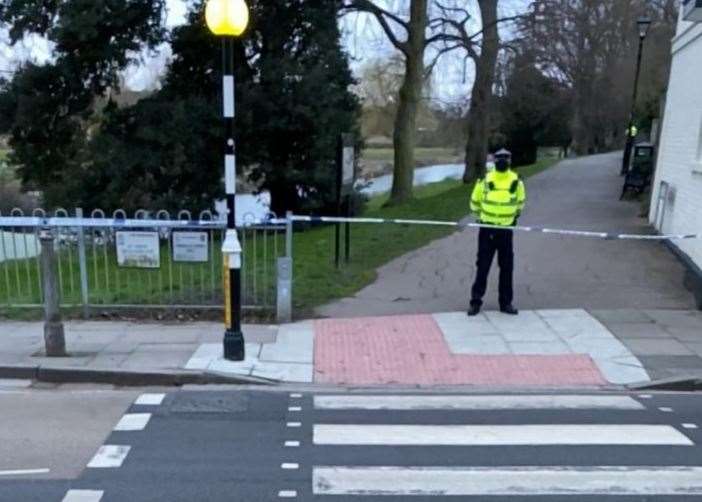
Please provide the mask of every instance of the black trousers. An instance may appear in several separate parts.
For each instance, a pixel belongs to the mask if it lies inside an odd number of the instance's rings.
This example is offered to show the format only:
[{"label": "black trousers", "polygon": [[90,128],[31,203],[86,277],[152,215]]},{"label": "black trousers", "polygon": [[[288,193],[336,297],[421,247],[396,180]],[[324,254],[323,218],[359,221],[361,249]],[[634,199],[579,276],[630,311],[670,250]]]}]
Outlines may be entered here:
[{"label": "black trousers", "polygon": [[495,253],[497,253],[500,271],[499,278],[499,303],[501,308],[511,305],[513,300],[513,271],[514,265],[513,230],[504,229],[481,228],[479,232],[479,241],[477,263],[477,271],[471,294],[471,306],[482,306],[482,299],[485,294],[487,287],[488,276]]}]

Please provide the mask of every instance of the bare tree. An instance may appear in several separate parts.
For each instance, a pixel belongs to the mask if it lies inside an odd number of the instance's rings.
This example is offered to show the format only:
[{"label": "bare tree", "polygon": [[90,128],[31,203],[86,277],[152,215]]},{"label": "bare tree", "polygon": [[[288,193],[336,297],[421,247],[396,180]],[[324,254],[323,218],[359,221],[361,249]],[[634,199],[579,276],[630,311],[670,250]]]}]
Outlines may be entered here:
[{"label": "bare tree", "polygon": [[498,0],[478,0],[481,19],[481,30],[471,33],[470,25],[471,15],[466,7],[438,3],[440,15],[430,21],[431,28],[438,31],[436,39],[443,41],[444,45],[437,53],[437,57],[455,50],[463,50],[469,58],[473,60],[475,67],[475,78],[471,94],[470,106],[467,118],[467,128],[468,134],[465,151],[465,170],[463,179],[467,184],[484,175],[488,145],[490,108],[498,56],[501,46],[498,28],[500,23],[517,20],[520,16],[514,16],[499,18],[498,13]]},{"label": "bare tree", "polygon": [[666,82],[670,60],[670,40],[675,20],[675,4],[673,0],[542,0],[534,0],[521,26],[521,30],[527,42],[537,55],[543,69],[572,88],[574,99],[574,116],[572,125],[573,147],[577,153],[584,154],[609,150],[620,146],[624,136],[630,102],[630,90],[633,84],[635,56],[638,42],[636,19],[643,14],[651,16],[654,22],[647,44],[642,70],[640,99],[656,100]]},{"label": "bare tree", "polygon": [[400,89],[394,125],[393,141],[394,147],[394,161],[393,182],[389,204],[398,204],[411,199],[415,164],[414,151],[416,140],[416,130],[417,114],[422,96],[423,85],[426,77],[426,71],[424,59],[427,46],[434,41],[427,33],[429,0],[410,0],[409,11],[407,16],[384,9],[378,0],[345,0],[343,8],[347,11],[362,11],[374,16],[391,44],[400,51],[404,59],[404,76]]}]

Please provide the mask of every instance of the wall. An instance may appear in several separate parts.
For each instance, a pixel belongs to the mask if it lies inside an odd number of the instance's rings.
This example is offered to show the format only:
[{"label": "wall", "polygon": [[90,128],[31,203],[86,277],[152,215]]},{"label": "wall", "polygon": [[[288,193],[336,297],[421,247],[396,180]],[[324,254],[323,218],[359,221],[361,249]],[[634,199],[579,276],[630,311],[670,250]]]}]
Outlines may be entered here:
[{"label": "wall", "polygon": [[[680,19],[677,34],[673,42],[673,59],[666,103],[657,169],[653,189],[650,218],[654,222],[661,181],[668,182],[675,191],[674,203],[666,205],[666,217],[659,229],[662,233],[702,233],[702,86],[702,24],[693,24]],[[702,268],[702,240],[676,241],[676,246],[698,267]]]}]

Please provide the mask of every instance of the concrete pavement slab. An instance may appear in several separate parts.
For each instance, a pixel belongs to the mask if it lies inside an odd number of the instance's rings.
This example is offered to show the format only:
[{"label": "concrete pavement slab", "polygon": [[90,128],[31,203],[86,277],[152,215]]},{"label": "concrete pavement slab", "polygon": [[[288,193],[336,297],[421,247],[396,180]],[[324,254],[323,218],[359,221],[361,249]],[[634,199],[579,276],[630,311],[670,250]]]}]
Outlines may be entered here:
[{"label": "concrete pavement slab", "polygon": [[623,385],[642,382],[647,382],[651,379],[648,373],[636,358],[632,358],[628,364],[626,360],[615,361],[601,360],[596,361],[597,366],[608,381],[614,384],[619,384]]},{"label": "concrete pavement slab", "polygon": [[159,352],[182,351],[189,351],[194,352],[199,348],[200,344],[192,343],[167,343],[140,343],[136,348],[137,351],[142,352]]},{"label": "concrete pavement slab", "polygon": [[452,354],[482,354],[486,355],[507,354],[513,353],[503,337],[499,335],[486,335],[480,334],[474,335],[469,333],[458,334],[444,335],[444,337]]},{"label": "concrete pavement slab", "polygon": [[625,341],[626,346],[636,355],[651,355],[676,356],[695,355],[692,351],[684,345],[676,340],[671,338],[661,338],[657,339],[643,338],[627,338]]},{"label": "concrete pavement slab", "polygon": [[521,342],[550,342],[555,343],[560,341],[560,337],[553,331],[547,328],[531,327],[528,326],[523,329],[516,328],[514,327],[500,330],[501,334],[508,343]]},{"label": "concrete pavement slab", "polygon": [[565,341],[573,352],[578,353],[588,354],[597,360],[610,359],[615,357],[632,356],[628,348],[614,337],[606,338],[592,338],[581,335],[576,337],[566,339]]},{"label": "concrete pavement slab", "polygon": [[313,381],[313,364],[289,363],[275,362],[268,362],[260,361],[254,365],[251,376],[276,380],[287,382],[305,383],[309,383]]},{"label": "concrete pavement slab", "polygon": [[623,339],[634,338],[669,339],[673,337],[658,324],[654,322],[644,323],[633,322],[625,323],[618,322],[616,323],[607,323],[607,329],[618,337]]},{"label": "concrete pavement slab", "polygon": [[270,362],[301,363],[312,364],[314,356],[314,326],[312,322],[303,322],[300,323],[281,325],[278,331],[276,342],[272,344],[263,345],[259,360]]},{"label": "concrete pavement slab", "polygon": [[645,313],[658,323],[667,327],[699,329],[702,333],[702,313],[691,310],[645,310]]},{"label": "concrete pavement slab", "polygon": [[664,326],[664,330],[672,336],[677,339],[685,343],[690,342],[702,342],[702,327],[690,327],[668,326]]},{"label": "concrete pavement slab", "polygon": [[580,309],[540,309],[535,311],[538,316],[544,319],[564,318],[562,317],[571,318],[573,317],[578,318],[589,318],[590,314],[586,310]]},{"label": "concrete pavement slab", "polygon": [[702,342],[685,342],[685,346],[697,355],[702,357]]},{"label": "concrete pavement slab", "polygon": [[95,356],[91,362],[91,366],[99,367],[104,368],[115,368],[120,367],[126,360],[130,355],[127,353],[104,353],[104,352]]},{"label": "concrete pavement slab", "polygon": [[120,366],[123,369],[139,369],[146,370],[156,368],[166,368],[173,369],[182,368],[192,355],[192,350],[170,350],[172,351],[149,352],[142,352],[136,351],[128,355],[128,356]]},{"label": "concrete pavement slab", "polygon": [[571,349],[562,341],[552,341],[540,342],[536,341],[532,342],[518,341],[520,342],[509,342],[508,344],[510,349],[513,354],[521,354],[528,355],[547,354],[551,355],[566,354],[572,353]]},{"label": "concrete pavement slab", "polygon": [[608,325],[611,323],[635,323],[639,324],[646,323],[652,323],[656,321],[643,311],[636,309],[616,309],[614,310],[592,310],[590,313],[602,322]]}]

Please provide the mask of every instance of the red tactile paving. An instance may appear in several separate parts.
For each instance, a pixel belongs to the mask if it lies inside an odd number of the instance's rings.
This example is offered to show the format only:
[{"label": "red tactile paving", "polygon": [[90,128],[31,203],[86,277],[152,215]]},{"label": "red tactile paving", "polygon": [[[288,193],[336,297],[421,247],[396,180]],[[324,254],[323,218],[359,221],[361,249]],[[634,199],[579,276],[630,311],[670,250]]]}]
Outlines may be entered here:
[{"label": "red tactile paving", "polygon": [[360,385],[395,384],[413,384],[417,385],[450,384],[505,386],[520,385],[524,386],[553,385],[571,386],[584,385],[603,385],[606,381],[588,355],[457,355],[451,354],[439,327],[430,315],[416,315],[372,318],[319,320],[315,324],[315,382]]}]

